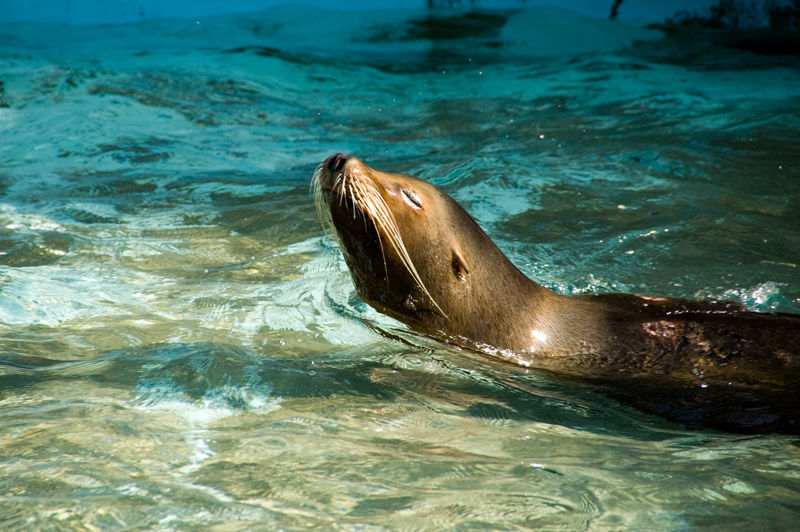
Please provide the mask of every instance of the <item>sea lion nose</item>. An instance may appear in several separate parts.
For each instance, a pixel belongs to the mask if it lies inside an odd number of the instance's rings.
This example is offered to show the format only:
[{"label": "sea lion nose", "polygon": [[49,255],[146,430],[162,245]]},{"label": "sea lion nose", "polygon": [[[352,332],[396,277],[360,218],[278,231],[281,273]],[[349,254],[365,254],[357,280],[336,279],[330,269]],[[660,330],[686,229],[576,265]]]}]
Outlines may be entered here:
[{"label": "sea lion nose", "polygon": [[342,169],[347,160],[350,158],[349,156],[341,153],[337,153],[329,157],[324,161],[324,165],[332,172],[337,172]]}]

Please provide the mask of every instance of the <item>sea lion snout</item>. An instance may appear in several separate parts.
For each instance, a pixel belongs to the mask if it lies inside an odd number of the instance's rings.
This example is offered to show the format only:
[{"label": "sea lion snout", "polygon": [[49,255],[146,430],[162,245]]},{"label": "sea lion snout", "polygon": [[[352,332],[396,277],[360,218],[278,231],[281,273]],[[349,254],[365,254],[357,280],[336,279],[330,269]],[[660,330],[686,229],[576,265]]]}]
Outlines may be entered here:
[{"label": "sea lion snout", "polygon": [[332,172],[337,172],[341,170],[344,166],[348,159],[350,159],[350,156],[341,153],[337,153],[327,158],[324,162],[324,166],[328,168]]}]

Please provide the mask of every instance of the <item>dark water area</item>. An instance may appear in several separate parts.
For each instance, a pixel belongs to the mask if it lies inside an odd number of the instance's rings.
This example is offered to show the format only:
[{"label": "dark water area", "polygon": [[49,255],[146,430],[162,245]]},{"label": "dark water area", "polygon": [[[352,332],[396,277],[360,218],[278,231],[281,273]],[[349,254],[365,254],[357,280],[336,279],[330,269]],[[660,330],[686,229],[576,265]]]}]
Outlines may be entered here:
[{"label": "dark water area", "polygon": [[596,19],[553,8],[482,12],[333,12],[301,7],[188,21],[148,21],[120,26],[0,25],[0,521],[2,530],[754,530],[793,530],[800,515],[800,449],[795,438],[779,435],[751,437],[686,428],[626,407],[586,386],[563,382],[420,337],[359,301],[337,244],[322,231],[308,188],[315,166],[334,152],[350,153],[377,169],[416,175],[439,185],[461,203],[525,274],[561,294],[620,291],[656,296],[735,300],[756,311],[800,313],[800,69],[795,56],[760,54],[697,40],[669,40],[637,23]]}]

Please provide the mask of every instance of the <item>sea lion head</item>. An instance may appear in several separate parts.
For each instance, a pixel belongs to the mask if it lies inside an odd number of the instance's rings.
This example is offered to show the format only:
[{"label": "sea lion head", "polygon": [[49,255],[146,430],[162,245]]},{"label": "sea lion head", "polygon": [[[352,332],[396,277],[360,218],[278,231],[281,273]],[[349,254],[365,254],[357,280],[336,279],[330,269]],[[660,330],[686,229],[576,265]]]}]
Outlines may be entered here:
[{"label": "sea lion head", "polygon": [[[312,183],[319,215],[334,229],[360,298],[380,312],[390,315],[415,329],[457,339],[468,339],[503,345],[489,336],[508,327],[500,311],[514,305],[514,299],[523,297],[524,288],[515,289],[515,283],[531,283],[508,260],[470,216],[449,196],[433,184],[412,176],[378,171],[347,155],[336,154],[324,160],[315,173]],[[497,292],[496,286],[503,286],[502,294]]]}]

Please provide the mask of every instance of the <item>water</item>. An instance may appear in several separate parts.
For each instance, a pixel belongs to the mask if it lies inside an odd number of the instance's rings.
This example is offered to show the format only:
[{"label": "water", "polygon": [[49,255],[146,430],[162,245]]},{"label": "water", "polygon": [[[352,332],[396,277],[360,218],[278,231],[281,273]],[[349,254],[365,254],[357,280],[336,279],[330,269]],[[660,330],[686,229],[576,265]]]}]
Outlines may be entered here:
[{"label": "water", "polygon": [[606,22],[547,8],[430,21],[423,12],[338,13],[306,8],[278,8],[266,12],[189,21],[153,21],[121,26],[5,25],[0,30],[0,491],[2,530],[524,530],[791,530],[800,515],[800,449],[791,437],[695,432],[622,406],[590,389],[556,381],[421,338],[358,301],[339,250],[323,233],[307,188],[314,167],[332,152],[350,153],[379,169],[411,173],[438,184],[459,200],[524,272],[562,294],[612,290],[678,297],[734,299],[760,311],[800,312],[800,99],[800,73],[796,59],[676,46],[634,24]]}]

